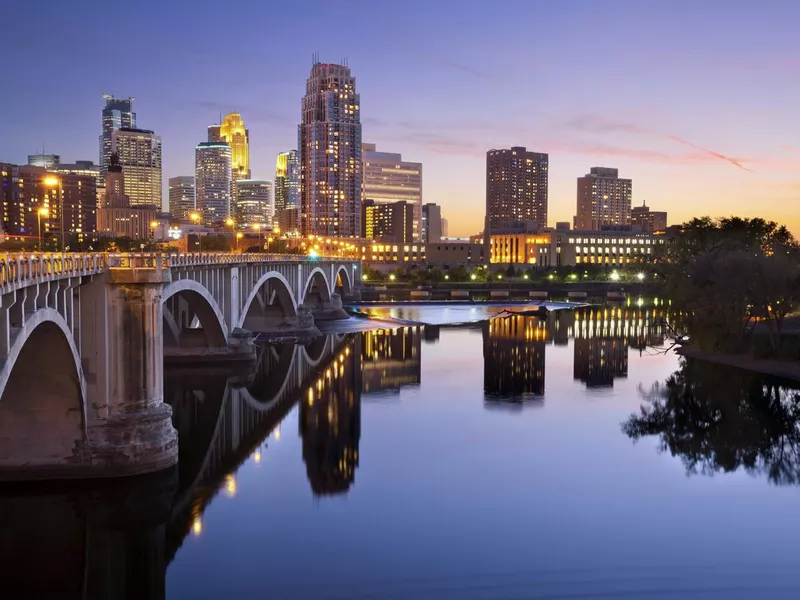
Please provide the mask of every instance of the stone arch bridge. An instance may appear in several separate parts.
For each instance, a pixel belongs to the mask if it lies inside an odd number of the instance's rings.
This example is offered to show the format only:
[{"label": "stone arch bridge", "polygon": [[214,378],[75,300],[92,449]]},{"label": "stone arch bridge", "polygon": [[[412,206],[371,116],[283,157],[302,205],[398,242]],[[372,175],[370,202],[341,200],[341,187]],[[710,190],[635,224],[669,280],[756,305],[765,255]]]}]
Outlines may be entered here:
[{"label": "stone arch bridge", "polygon": [[0,255],[0,479],[35,479],[118,476],[157,471],[177,461],[177,437],[171,423],[171,408],[163,402],[163,366],[165,357],[191,362],[224,360],[254,352],[248,331],[282,336],[315,333],[315,320],[342,317],[342,301],[358,293],[359,262],[261,254],[95,254]]}]

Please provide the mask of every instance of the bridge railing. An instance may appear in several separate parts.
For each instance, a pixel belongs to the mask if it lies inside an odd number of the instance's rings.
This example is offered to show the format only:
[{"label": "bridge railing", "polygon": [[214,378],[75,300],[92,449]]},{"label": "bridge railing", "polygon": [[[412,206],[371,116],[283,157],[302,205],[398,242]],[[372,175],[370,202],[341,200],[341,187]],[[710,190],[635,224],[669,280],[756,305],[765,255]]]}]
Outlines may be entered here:
[{"label": "bridge railing", "polygon": [[105,256],[100,253],[26,253],[13,254],[0,254],[0,287],[4,288],[15,284],[53,277],[64,277],[90,275],[103,271],[106,266]]}]

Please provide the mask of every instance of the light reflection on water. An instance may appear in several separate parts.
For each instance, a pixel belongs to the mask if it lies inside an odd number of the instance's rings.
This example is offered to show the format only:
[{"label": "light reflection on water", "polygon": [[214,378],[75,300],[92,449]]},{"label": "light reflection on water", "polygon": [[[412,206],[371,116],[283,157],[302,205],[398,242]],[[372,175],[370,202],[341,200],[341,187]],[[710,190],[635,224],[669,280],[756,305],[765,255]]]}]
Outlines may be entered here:
[{"label": "light reflection on water", "polygon": [[[167,373],[166,393],[180,437],[180,469],[164,510],[146,526],[131,523],[131,548],[144,548],[164,558],[144,569],[149,587],[142,597],[197,598],[242,597],[311,598],[661,597],[704,598],[797,597],[800,576],[793,563],[800,547],[795,514],[800,498],[798,414],[791,389],[755,376],[695,363],[680,368],[676,356],[664,353],[663,312],[632,307],[553,312],[547,319],[513,316],[451,328],[443,311],[438,325],[325,336],[305,347],[288,345],[261,348],[257,371],[228,378],[198,374]],[[2,498],[13,516],[44,514]],[[401,318],[420,320],[420,313],[404,307]],[[76,541],[76,546],[91,563],[92,552]],[[133,544],[146,533],[150,546]]]}]

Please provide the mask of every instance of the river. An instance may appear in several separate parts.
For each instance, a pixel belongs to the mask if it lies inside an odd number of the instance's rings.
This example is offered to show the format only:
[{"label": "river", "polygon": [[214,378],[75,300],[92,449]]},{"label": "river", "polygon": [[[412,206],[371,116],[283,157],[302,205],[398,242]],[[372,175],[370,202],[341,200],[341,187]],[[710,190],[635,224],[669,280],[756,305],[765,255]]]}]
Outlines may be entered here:
[{"label": "river", "polygon": [[[133,484],[134,492],[64,491],[51,485],[0,496],[5,516],[4,556],[17,581],[62,577],[59,597],[246,598],[795,598],[800,597],[800,521],[800,412],[791,386],[740,371],[677,359],[660,325],[660,308],[630,307],[557,311],[547,318],[496,315],[501,307],[368,308],[383,329],[329,333],[307,346],[261,346],[257,373],[167,372],[165,390],[180,437],[180,463],[172,480]],[[106,595],[85,593],[91,574],[103,569]],[[41,553],[35,565],[20,558],[37,550]]]}]

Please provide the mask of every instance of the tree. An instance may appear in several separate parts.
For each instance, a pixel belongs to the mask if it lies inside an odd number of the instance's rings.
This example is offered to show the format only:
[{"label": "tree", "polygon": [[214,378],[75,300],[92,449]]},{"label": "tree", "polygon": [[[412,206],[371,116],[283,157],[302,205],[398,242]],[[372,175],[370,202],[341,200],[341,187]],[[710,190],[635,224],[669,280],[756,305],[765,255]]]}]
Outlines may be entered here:
[{"label": "tree", "polygon": [[516,277],[517,273],[515,269],[513,264],[509,264],[506,270],[505,271],[505,276],[510,277],[508,278]]}]

